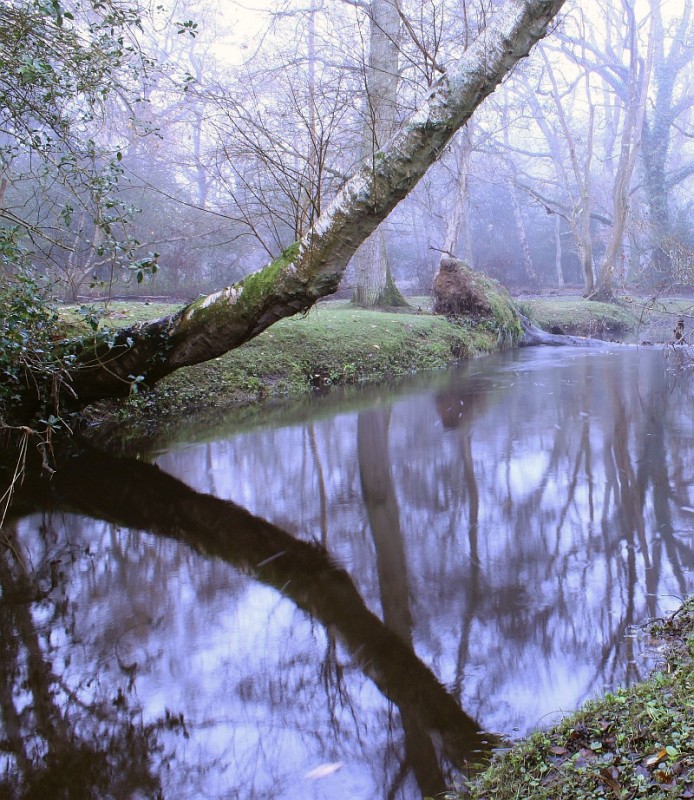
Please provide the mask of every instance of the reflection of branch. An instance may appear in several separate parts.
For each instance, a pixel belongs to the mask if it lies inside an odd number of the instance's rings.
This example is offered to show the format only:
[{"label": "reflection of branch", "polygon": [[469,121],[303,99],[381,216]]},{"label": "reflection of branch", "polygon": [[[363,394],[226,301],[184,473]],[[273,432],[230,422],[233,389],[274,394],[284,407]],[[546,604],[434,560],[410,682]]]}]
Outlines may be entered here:
[{"label": "reflection of branch", "polygon": [[405,642],[388,628],[367,607],[346,571],[337,566],[322,547],[295,539],[290,534],[234,504],[196,491],[152,465],[129,459],[119,459],[91,450],[76,455],[58,454],[59,468],[49,483],[28,475],[20,491],[19,505],[36,504],[39,498],[64,510],[71,510],[184,542],[205,556],[219,558],[243,570],[259,581],[275,588],[337,636],[363,671],[389,700],[398,706],[402,714],[415,715],[423,728],[439,732],[447,756],[457,765],[486,744],[478,723],[467,715]]}]

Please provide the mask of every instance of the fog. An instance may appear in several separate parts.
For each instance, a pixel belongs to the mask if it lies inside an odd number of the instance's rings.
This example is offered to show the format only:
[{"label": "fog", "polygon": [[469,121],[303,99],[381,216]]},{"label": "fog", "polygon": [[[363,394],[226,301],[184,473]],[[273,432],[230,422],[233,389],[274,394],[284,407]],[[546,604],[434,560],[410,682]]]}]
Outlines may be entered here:
[{"label": "fog", "polygon": [[[489,0],[392,4],[387,0],[351,4],[339,0],[267,2],[251,9],[240,3],[184,0],[140,9],[140,24],[129,27],[124,59],[106,78],[111,84],[98,106],[76,99],[63,102],[62,111],[91,144],[86,152],[66,154],[59,139],[40,152],[17,141],[10,106],[1,129],[3,222],[30,232],[32,260],[50,281],[56,297],[69,300],[140,294],[186,299],[234,282],[265,264],[306,232],[361,161],[374,153],[493,15],[498,4]],[[569,0],[552,32],[486,102],[418,186],[381,226],[388,266],[403,294],[428,294],[442,253],[451,252],[517,291],[659,291],[692,285],[694,153],[692,2],[651,0],[581,3]],[[359,277],[349,269],[341,291],[348,297]],[[98,182],[84,177],[97,164]],[[395,22],[380,22],[396,9]],[[74,3],[77,30],[80,4]]]}]

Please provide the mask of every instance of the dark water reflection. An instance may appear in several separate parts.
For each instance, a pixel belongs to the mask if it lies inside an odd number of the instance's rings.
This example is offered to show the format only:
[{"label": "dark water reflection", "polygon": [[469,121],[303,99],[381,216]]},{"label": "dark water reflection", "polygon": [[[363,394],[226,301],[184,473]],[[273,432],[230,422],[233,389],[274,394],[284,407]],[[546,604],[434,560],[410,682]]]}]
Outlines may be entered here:
[{"label": "dark water reflection", "polygon": [[694,589],[694,418],[690,383],[661,352],[593,352],[534,350],[487,358],[418,387],[372,394],[358,409],[292,423],[239,432],[223,426],[166,448],[155,457],[162,472],[141,461],[115,460],[93,453],[70,459],[49,486],[28,481],[18,505],[47,504],[44,510],[8,524],[14,552],[2,549],[2,741],[0,764],[9,792],[46,779],[47,774],[95,763],[102,783],[91,796],[194,798],[414,798],[450,786],[466,758],[482,745],[484,729],[513,735],[549,722],[597,692],[641,678],[647,668],[631,627],[666,611]]}]

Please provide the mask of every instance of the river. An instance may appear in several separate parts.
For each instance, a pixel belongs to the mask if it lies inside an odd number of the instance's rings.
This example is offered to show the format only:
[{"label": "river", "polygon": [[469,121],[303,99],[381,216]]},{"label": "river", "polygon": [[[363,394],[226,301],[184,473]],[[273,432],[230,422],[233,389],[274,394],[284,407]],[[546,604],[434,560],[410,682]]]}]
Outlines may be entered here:
[{"label": "river", "polygon": [[74,459],[12,517],[2,558],[0,706],[3,718],[0,793],[57,786],[69,771],[82,797],[251,798],[311,799],[416,798],[450,787],[497,735],[514,738],[551,723],[594,695],[644,678],[656,658],[641,630],[642,623],[675,608],[694,587],[694,412],[691,375],[675,351],[530,348],[471,361],[456,369],[266,412],[263,422],[241,425],[232,414],[201,427],[192,420],[136,459],[114,459],[95,453]]}]

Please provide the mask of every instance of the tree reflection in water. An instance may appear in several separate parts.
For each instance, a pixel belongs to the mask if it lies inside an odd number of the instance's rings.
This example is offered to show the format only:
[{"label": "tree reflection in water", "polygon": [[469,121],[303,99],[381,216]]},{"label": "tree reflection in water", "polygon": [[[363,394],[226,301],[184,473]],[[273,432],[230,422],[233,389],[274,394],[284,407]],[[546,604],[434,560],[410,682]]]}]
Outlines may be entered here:
[{"label": "tree reflection in water", "polygon": [[[487,739],[474,719],[468,716],[415,654],[407,640],[388,627],[366,607],[348,574],[331,559],[322,547],[296,539],[283,530],[232,503],[196,492],[152,465],[129,459],[116,459],[86,448],[80,453],[59,454],[57,473],[48,480],[28,476],[18,493],[17,504],[23,508],[34,499],[60,509],[76,511],[136,529],[153,531],[162,537],[186,543],[207,558],[217,558],[253,576],[258,581],[276,589],[338,639],[351,660],[414,727],[439,743],[442,757],[459,766],[488,747]],[[114,645],[117,668],[134,676],[139,664],[126,664]],[[436,782],[427,774],[428,788],[444,789],[442,766],[438,766]],[[114,705],[126,704],[121,689]]]},{"label": "tree reflection in water", "polygon": [[179,726],[179,720],[167,719],[144,724],[140,719],[131,689],[126,683],[102,686],[98,663],[91,665],[92,671],[82,673],[79,685],[66,680],[65,668],[73,656],[56,642],[65,636],[69,639],[72,622],[61,562],[74,557],[68,548],[49,542],[51,530],[41,530],[45,556],[50,553],[54,558],[33,561],[9,524],[3,529],[3,545],[0,549],[0,579],[3,593],[0,602],[0,709],[3,725],[0,789],[0,797],[42,800],[46,798],[78,798],[93,799],[129,797],[160,797],[160,781],[152,766],[152,756],[157,750],[159,729]]},{"label": "tree reflection in water", "polygon": [[[61,718],[89,743],[97,720],[113,736],[140,718],[142,760],[141,794],[159,789],[144,778],[155,775],[172,796],[413,797],[438,790],[482,741],[481,728],[507,731],[534,726],[607,686],[634,680],[644,672],[629,630],[692,589],[693,425],[689,386],[659,353],[596,354],[539,351],[503,355],[435,379],[436,391],[413,391],[302,425],[271,426],[239,434],[217,430],[213,441],[168,448],[157,458],[161,468],[91,452],[67,459],[51,482],[26,480],[15,505],[16,541],[43,597],[25,602],[50,684],[43,692],[56,709],[36,718],[28,708],[29,689],[17,700],[30,649],[19,634],[4,636],[19,624],[3,617],[5,740],[36,727],[45,753]],[[36,753],[27,744],[3,748],[17,775],[36,762]],[[18,516],[48,506],[57,541],[40,529],[37,517]],[[58,548],[64,580],[50,588]],[[3,577],[3,609],[10,593],[11,579]],[[2,570],[18,570],[9,551]],[[327,776],[311,787],[305,775]]]}]

